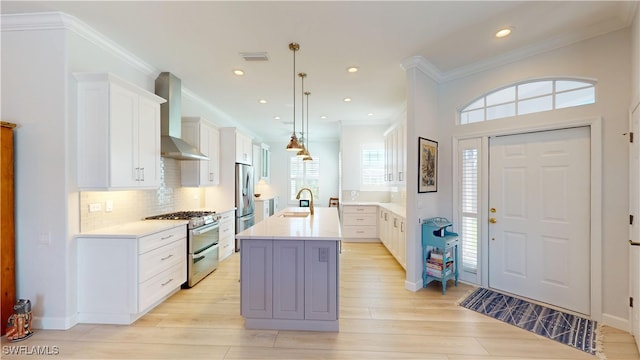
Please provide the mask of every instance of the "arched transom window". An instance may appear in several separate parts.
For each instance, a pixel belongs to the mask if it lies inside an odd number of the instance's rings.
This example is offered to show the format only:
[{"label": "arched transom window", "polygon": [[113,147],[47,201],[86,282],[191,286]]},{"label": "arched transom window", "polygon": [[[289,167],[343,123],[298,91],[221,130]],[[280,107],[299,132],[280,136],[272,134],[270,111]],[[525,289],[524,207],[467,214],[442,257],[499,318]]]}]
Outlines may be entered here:
[{"label": "arched transom window", "polygon": [[595,82],[575,79],[546,79],[522,82],[484,95],[474,101],[460,111],[460,124],[466,124],[508,117],[590,104],[595,103]]}]

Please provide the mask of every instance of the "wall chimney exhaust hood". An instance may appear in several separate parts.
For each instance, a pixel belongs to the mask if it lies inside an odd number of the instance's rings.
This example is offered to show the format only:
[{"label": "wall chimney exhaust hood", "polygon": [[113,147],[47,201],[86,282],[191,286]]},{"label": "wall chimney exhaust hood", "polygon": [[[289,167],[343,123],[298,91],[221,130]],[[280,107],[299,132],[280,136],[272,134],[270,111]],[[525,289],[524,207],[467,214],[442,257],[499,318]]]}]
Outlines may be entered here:
[{"label": "wall chimney exhaust hood", "polygon": [[181,139],[181,79],[168,72],[160,73],[155,82],[155,93],[159,96],[167,100],[165,103],[161,104],[161,156],[181,160],[210,160],[207,156],[203,154],[194,146]]}]

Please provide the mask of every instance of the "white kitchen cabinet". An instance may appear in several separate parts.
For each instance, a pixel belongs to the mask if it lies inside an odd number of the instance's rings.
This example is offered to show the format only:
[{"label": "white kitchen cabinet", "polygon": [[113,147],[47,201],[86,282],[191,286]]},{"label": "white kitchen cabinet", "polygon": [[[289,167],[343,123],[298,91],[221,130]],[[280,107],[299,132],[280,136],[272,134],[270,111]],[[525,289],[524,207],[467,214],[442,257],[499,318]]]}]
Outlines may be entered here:
[{"label": "white kitchen cabinet", "polygon": [[336,331],[338,318],[338,242],[317,240],[273,240],[243,239],[241,253],[241,311],[247,327],[300,330]]},{"label": "white kitchen cabinet", "polygon": [[233,254],[235,249],[235,211],[232,210],[222,213],[219,222],[219,260],[221,261]]},{"label": "white kitchen cabinet", "polygon": [[242,163],[251,165],[253,160],[253,150],[252,139],[248,136],[236,131],[236,163]]},{"label": "white kitchen cabinet", "polygon": [[366,241],[377,241],[378,236],[377,217],[378,207],[373,205],[349,205],[345,204],[342,208],[342,227],[343,241],[347,242]]},{"label": "white kitchen cabinet", "polygon": [[234,127],[225,127],[220,129],[220,133],[221,143],[224,143],[227,148],[224,149],[220,148],[221,152],[232,151],[235,149],[235,163],[241,163],[251,165],[253,165],[253,149],[252,138],[244,134]]},{"label": "white kitchen cabinet", "polygon": [[263,180],[267,183],[269,183],[270,171],[270,147],[266,144],[262,143],[253,145],[253,157],[254,173],[255,183],[257,184],[259,180]]},{"label": "white kitchen cabinet", "polygon": [[272,216],[276,211],[277,197],[265,198],[260,197],[255,200],[255,223],[257,223]]},{"label": "white kitchen cabinet", "polygon": [[379,235],[381,241],[402,267],[406,269],[406,225],[405,218],[393,212],[381,207],[378,218],[379,224]]},{"label": "white kitchen cabinet", "polygon": [[127,234],[80,234],[77,239],[78,249],[77,255],[78,275],[78,319],[82,323],[130,324],[177,291],[187,279],[187,255],[186,224],[169,226],[164,230],[142,236]]},{"label": "white kitchen cabinet", "polygon": [[260,168],[259,166],[260,174],[260,178],[265,180],[265,181],[269,182],[270,174],[270,147],[264,143],[260,145]]},{"label": "white kitchen cabinet", "polygon": [[220,147],[220,134],[219,130],[205,119],[202,118],[186,117],[182,119],[182,139],[199,149],[201,153],[207,156],[210,160],[199,160],[181,161],[181,179],[182,186],[191,187],[199,187],[214,186],[219,184],[220,174],[220,165],[219,161]]},{"label": "white kitchen cabinet", "polygon": [[111,74],[103,73],[98,74],[76,73],[78,100],[77,102],[78,188],[89,190],[130,189],[152,189],[159,187],[160,177],[160,106],[165,100],[158,96]]},{"label": "white kitchen cabinet", "polygon": [[384,141],[385,147],[385,181],[396,184],[404,184],[406,181],[406,121],[402,121],[386,132]]}]

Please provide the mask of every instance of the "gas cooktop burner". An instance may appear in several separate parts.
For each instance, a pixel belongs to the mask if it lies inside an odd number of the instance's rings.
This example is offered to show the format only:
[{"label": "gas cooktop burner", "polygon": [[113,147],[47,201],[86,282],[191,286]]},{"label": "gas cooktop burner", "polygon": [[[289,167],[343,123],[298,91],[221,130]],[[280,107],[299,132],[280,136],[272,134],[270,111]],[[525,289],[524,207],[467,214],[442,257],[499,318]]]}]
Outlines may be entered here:
[{"label": "gas cooktop burner", "polygon": [[217,216],[215,211],[181,211],[177,212],[152,216],[145,218],[147,220],[190,220],[188,225],[189,229],[192,229],[218,221],[219,217]]},{"label": "gas cooktop burner", "polygon": [[207,216],[211,215],[215,215],[215,211],[181,211],[172,213],[164,214],[148,217],[145,219],[164,220],[188,220],[194,218],[198,218]]}]

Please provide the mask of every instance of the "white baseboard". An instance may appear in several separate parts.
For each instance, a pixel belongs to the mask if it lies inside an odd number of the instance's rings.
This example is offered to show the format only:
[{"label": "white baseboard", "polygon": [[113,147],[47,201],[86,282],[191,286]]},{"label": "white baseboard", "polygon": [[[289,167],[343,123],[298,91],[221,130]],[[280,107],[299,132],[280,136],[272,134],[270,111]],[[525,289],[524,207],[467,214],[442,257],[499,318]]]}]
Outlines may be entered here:
[{"label": "white baseboard", "polygon": [[343,238],[342,241],[346,243],[380,243],[381,241],[379,239],[375,238]]},{"label": "white baseboard", "polygon": [[629,332],[631,331],[631,325],[629,320],[627,319],[608,314],[604,313],[602,315],[602,323],[605,325],[610,326],[617,329]]},{"label": "white baseboard", "polygon": [[36,329],[57,330],[67,330],[79,323],[77,314],[64,318],[42,317],[33,317],[32,328]]},{"label": "white baseboard", "polygon": [[405,280],[405,288],[410,291],[415,292],[416,292],[422,288],[423,287],[423,283],[421,278],[420,280],[416,282],[412,282]]}]

